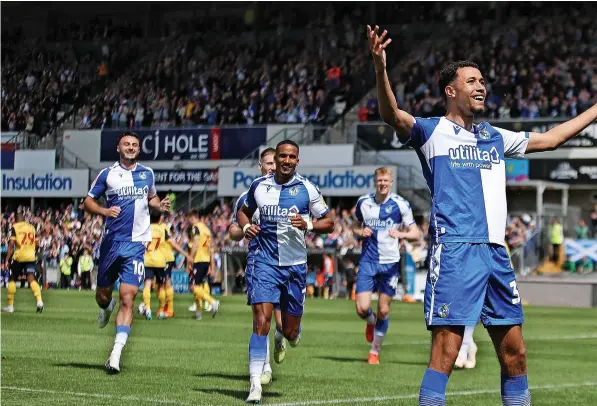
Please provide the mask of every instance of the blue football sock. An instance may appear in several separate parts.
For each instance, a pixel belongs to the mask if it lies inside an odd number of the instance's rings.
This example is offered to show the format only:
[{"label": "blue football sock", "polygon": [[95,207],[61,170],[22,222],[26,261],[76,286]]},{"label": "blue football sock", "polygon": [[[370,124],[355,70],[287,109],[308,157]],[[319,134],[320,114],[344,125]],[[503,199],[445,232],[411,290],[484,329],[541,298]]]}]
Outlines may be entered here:
[{"label": "blue football sock", "polygon": [[509,376],[501,375],[501,390],[502,402],[504,406],[531,406],[531,396],[528,387],[527,375],[513,376]]},{"label": "blue football sock", "polygon": [[445,394],[449,376],[440,372],[427,368],[422,381],[419,398],[419,406],[445,406]]},{"label": "blue football sock", "polygon": [[252,333],[249,344],[249,372],[251,378],[261,377],[267,354],[268,338],[267,336],[262,336]]}]

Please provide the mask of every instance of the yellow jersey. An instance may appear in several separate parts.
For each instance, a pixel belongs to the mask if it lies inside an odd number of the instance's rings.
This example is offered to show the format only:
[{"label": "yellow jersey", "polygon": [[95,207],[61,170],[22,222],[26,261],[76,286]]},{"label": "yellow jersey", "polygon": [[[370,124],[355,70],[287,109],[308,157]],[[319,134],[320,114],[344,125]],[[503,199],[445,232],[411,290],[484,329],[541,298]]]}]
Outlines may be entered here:
[{"label": "yellow jersey", "polygon": [[14,223],[10,231],[10,240],[15,240],[15,250],[12,259],[18,262],[36,262],[36,232],[34,227],[29,223],[25,221]]},{"label": "yellow jersey", "polygon": [[166,268],[166,259],[160,249],[160,247],[165,240],[165,229],[159,224],[151,224],[152,241],[147,244],[145,255],[144,264],[146,268]]},{"label": "yellow jersey", "polygon": [[175,262],[174,252],[172,247],[169,241],[172,236],[169,228],[167,224],[164,223],[160,225],[164,231],[165,234],[165,238],[160,245],[159,248],[166,260],[166,262]]},{"label": "yellow jersey", "polygon": [[207,226],[203,223],[199,222],[193,226],[192,231],[192,235],[193,241],[198,235],[199,239],[199,244],[195,256],[194,261],[195,263],[202,262],[211,262],[211,241],[212,237],[211,232]]}]

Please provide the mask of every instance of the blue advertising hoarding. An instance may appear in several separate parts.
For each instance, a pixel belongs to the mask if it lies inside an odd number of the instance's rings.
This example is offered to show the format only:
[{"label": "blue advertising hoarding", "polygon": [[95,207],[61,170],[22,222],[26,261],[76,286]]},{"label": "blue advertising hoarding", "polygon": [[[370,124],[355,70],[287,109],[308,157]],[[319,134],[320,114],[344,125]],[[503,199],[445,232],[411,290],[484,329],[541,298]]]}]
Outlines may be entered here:
[{"label": "blue advertising hoarding", "polygon": [[[261,145],[266,143],[266,127],[242,127],[236,128],[202,127],[196,128],[142,130],[134,131],[141,137],[141,151],[139,159],[143,161],[156,160],[161,161],[184,160],[204,160],[237,159],[243,158]],[[118,138],[123,130],[103,130],[101,136],[100,161],[116,161],[119,157],[116,147]]]}]

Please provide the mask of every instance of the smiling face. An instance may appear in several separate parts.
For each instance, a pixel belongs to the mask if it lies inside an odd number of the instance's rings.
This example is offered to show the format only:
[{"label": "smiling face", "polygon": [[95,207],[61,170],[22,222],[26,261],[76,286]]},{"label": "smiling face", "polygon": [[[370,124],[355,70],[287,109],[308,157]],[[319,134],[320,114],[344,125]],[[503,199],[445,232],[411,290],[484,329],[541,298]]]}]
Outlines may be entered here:
[{"label": "smiling face", "polygon": [[383,196],[387,196],[390,192],[391,187],[393,183],[393,174],[389,169],[385,168],[380,168],[375,171],[375,182],[376,190],[377,194]]},{"label": "smiling face", "polygon": [[275,158],[276,164],[276,174],[284,178],[289,178],[293,176],[299,161],[298,153],[298,149],[294,145],[290,144],[283,144],[278,147]]},{"label": "smiling face", "polygon": [[140,146],[139,141],[136,137],[130,136],[124,136],[120,141],[117,147],[117,151],[119,152],[121,160],[134,162],[138,157],[140,153]]},{"label": "smiling face", "polygon": [[455,108],[462,114],[469,116],[485,112],[485,100],[486,96],[485,81],[478,69],[473,67],[462,67],[457,69],[456,73],[456,77],[445,89],[448,105],[448,111],[452,111]]}]

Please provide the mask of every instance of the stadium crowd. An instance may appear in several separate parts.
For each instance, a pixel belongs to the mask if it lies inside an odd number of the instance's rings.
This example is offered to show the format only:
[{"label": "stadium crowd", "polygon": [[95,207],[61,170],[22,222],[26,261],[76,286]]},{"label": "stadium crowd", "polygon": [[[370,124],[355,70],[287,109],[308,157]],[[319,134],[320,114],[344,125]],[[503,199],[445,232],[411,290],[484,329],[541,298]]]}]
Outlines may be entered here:
[{"label": "stadium crowd", "polygon": [[[40,266],[61,268],[60,262],[67,254],[72,260],[70,276],[72,280],[72,285],[78,284],[78,279],[73,277],[78,275],[78,258],[86,252],[97,261],[99,248],[103,232],[103,218],[83,212],[82,206],[71,203],[66,203],[56,208],[36,209],[33,213],[28,206],[5,207],[1,217],[2,237],[1,245],[2,259],[1,265],[4,272],[4,258],[7,251],[9,231],[15,220],[16,211],[24,211],[27,217],[37,230],[38,251]],[[343,257],[360,247],[360,240],[354,236],[352,229],[355,220],[354,209],[346,209],[339,206],[333,210],[336,216],[336,226],[332,233],[323,235],[309,234],[306,239],[307,246],[312,249],[333,249]],[[232,215],[233,200],[219,202],[204,220],[212,233],[217,257],[215,262],[220,263],[220,252],[226,247],[246,247],[247,241],[234,242],[228,238],[227,231]],[[522,247],[538,232],[535,223],[528,214],[513,217],[509,220],[506,233],[506,241],[511,249]],[[428,229],[430,224],[423,218],[420,224],[423,234],[422,240],[414,243],[402,241],[401,249],[409,252],[418,268],[425,268],[429,243]],[[167,219],[175,239],[181,246],[186,247],[189,241],[189,228],[183,212],[173,212]],[[592,230],[582,218],[576,228],[567,232],[568,237],[580,239],[597,236],[597,206],[591,217]],[[322,266],[318,264],[312,268],[314,272],[321,272]]]},{"label": "stadium crowd", "polygon": [[[446,47],[431,49],[426,57],[412,63],[397,79],[393,86],[399,106],[413,115],[426,117],[442,115],[445,110],[442,91],[439,87],[439,71],[447,61],[465,59],[475,61],[485,76],[487,92],[487,109],[484,116],[494,119],[560,117],[572,117],[581,113],[597,102],[597,46],[594,40],[597,36],[597,29],[594,24],[597,14],[594,8],[583,6],[568,11],[575,24],[560,24],[563,15],[555,8],[542,6],[525,15],[510,17],[507,29],[495,31],[481,26],[475,36],[452,42]],[[359,111],[360,121],[379,121],[376,100],[369,100]]]}]

